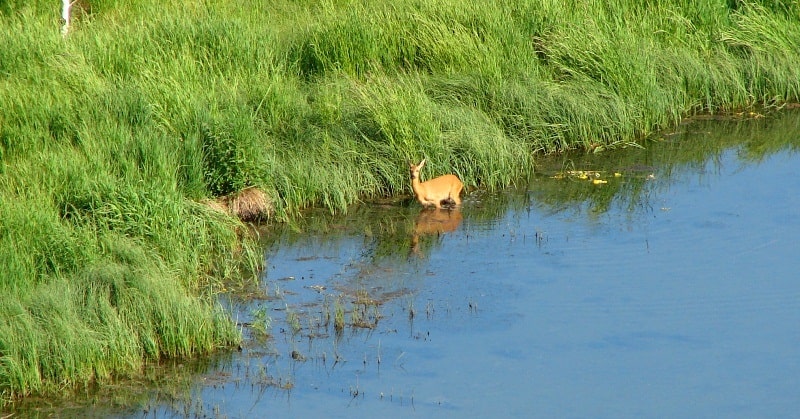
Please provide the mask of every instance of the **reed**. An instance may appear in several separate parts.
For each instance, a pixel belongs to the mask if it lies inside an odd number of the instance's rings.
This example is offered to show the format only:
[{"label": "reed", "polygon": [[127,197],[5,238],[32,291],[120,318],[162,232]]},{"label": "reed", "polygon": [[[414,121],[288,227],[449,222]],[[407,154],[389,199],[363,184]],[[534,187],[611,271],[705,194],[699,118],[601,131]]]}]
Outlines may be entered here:
[{"label": "reed", "polygon": [[198,203],[255,188],[264,192],[277,220],[295,220],[304,207],[321,206],[338,213],[360,199],[409,193],[405,163],[427,157],[428,176],[455,173],[467,187],[502,188],[532,170],[535,155],[582,148],[596,150],[628,144],[691,114],[755,106],[775,106],[800,100],[800,7],[797,2],[721,0],[613,1],[482,1],[430,0],[409,3],[382,1],[265,2],[91,1],[72,23],[67,37],[61,35],[57,1],[0,2],[0,223],[0,391],[5,399],[133,373],[147,360],[206,352],[235,342],[239,337],[213,299],[223,280],[252,276],[259,265],[252,238],[240,243],[241,223]]}]

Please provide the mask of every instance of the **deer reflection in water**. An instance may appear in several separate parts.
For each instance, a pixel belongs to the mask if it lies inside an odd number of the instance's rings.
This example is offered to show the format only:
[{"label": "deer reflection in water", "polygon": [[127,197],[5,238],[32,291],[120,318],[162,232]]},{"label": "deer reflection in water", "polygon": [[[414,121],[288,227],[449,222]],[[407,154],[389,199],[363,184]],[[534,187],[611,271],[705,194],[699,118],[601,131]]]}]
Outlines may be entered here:
[{"label": "deer reflection in water", "polygon": [[459,209],[449,209],[423,208],[416,219],[412,235],[411,248],[412,253],[422,256],[420,249],[420,236],[435,235],[439,236],[443,233],[456,231],[463,219],[462,215]]}]

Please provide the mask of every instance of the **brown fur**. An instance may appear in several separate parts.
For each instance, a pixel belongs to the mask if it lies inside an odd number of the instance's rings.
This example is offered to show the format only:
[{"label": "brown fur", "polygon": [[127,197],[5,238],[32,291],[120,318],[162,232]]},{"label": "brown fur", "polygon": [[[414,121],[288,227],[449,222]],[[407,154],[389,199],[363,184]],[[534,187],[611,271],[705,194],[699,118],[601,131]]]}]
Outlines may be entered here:
[{"label": "brown fur", "polygon": [[418,165],[410,164],[409,166],[412,189],[418,201],[424,206],[433,206],[438,209],[445,207],[454,208],[461,205],[460,194],[463,188],[463,184],[457,176],[450,174],[445,175],[423,182],[420,181],[420,172],[425,163],[425,158]]}]

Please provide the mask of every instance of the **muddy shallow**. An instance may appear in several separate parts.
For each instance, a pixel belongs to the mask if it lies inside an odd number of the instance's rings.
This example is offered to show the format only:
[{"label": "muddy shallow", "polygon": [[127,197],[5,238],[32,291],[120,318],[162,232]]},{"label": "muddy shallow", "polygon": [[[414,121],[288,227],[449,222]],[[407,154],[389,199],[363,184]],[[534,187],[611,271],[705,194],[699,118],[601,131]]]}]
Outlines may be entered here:
[{"label": "muddy shallow", "polygon": [[246,297],[230,296],[221,302],[232,309],[247,338],[242,350],[196,363],[182,386],[159,386],[128,407],[108,411],[108,402],[98,401],[88,412],[114,416],[262,417],[566,417],[790,417],[800,410],[800,262],[797,258],[800,204],[800,112],[785,112],[758,119],[692,122],[658,136],[643,149],[627,149],[604,154],[563,156],[541,162],[536,174],[513,190],[492,195],[473,190],[459,213],[422,211],[414,201],[360,205],[341,217],[311,213],[301,225],[273,230],[265,241],[267,268],[260,286]]}]

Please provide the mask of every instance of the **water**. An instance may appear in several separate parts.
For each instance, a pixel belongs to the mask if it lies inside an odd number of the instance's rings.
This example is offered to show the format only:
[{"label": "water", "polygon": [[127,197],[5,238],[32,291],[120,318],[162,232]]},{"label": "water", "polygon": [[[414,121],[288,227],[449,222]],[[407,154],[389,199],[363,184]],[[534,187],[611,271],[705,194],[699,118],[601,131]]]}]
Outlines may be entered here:
[{"label": "water", "polygon": [[[662,135],[643,150],[629,149],[594,156],[571,155],[542,162],[535,176],[515,190],[497,194],[470,193],[460,214],[422,212],[414,201],[363,205],[338,218],[311,213],[299,232],[288,227],[272,233],[266,244],[267,272],[251,298],[234,297],[230,303],[248,338],[242,350],[204,363],[181,391],[157,389],[128,409],[111,412],[119,416],[267,417],[793,417],[800,409],[800,266],[797,255],[800,205],[799,156],[800,114],[787,112],[766,118],[741,121],[694,121]],[[333,325],[337,305],[345,309],[346,327],[338,334]],[[269,337],[257,332],[269,321]],[[570,170],[590,171],[586,180]]]}]

